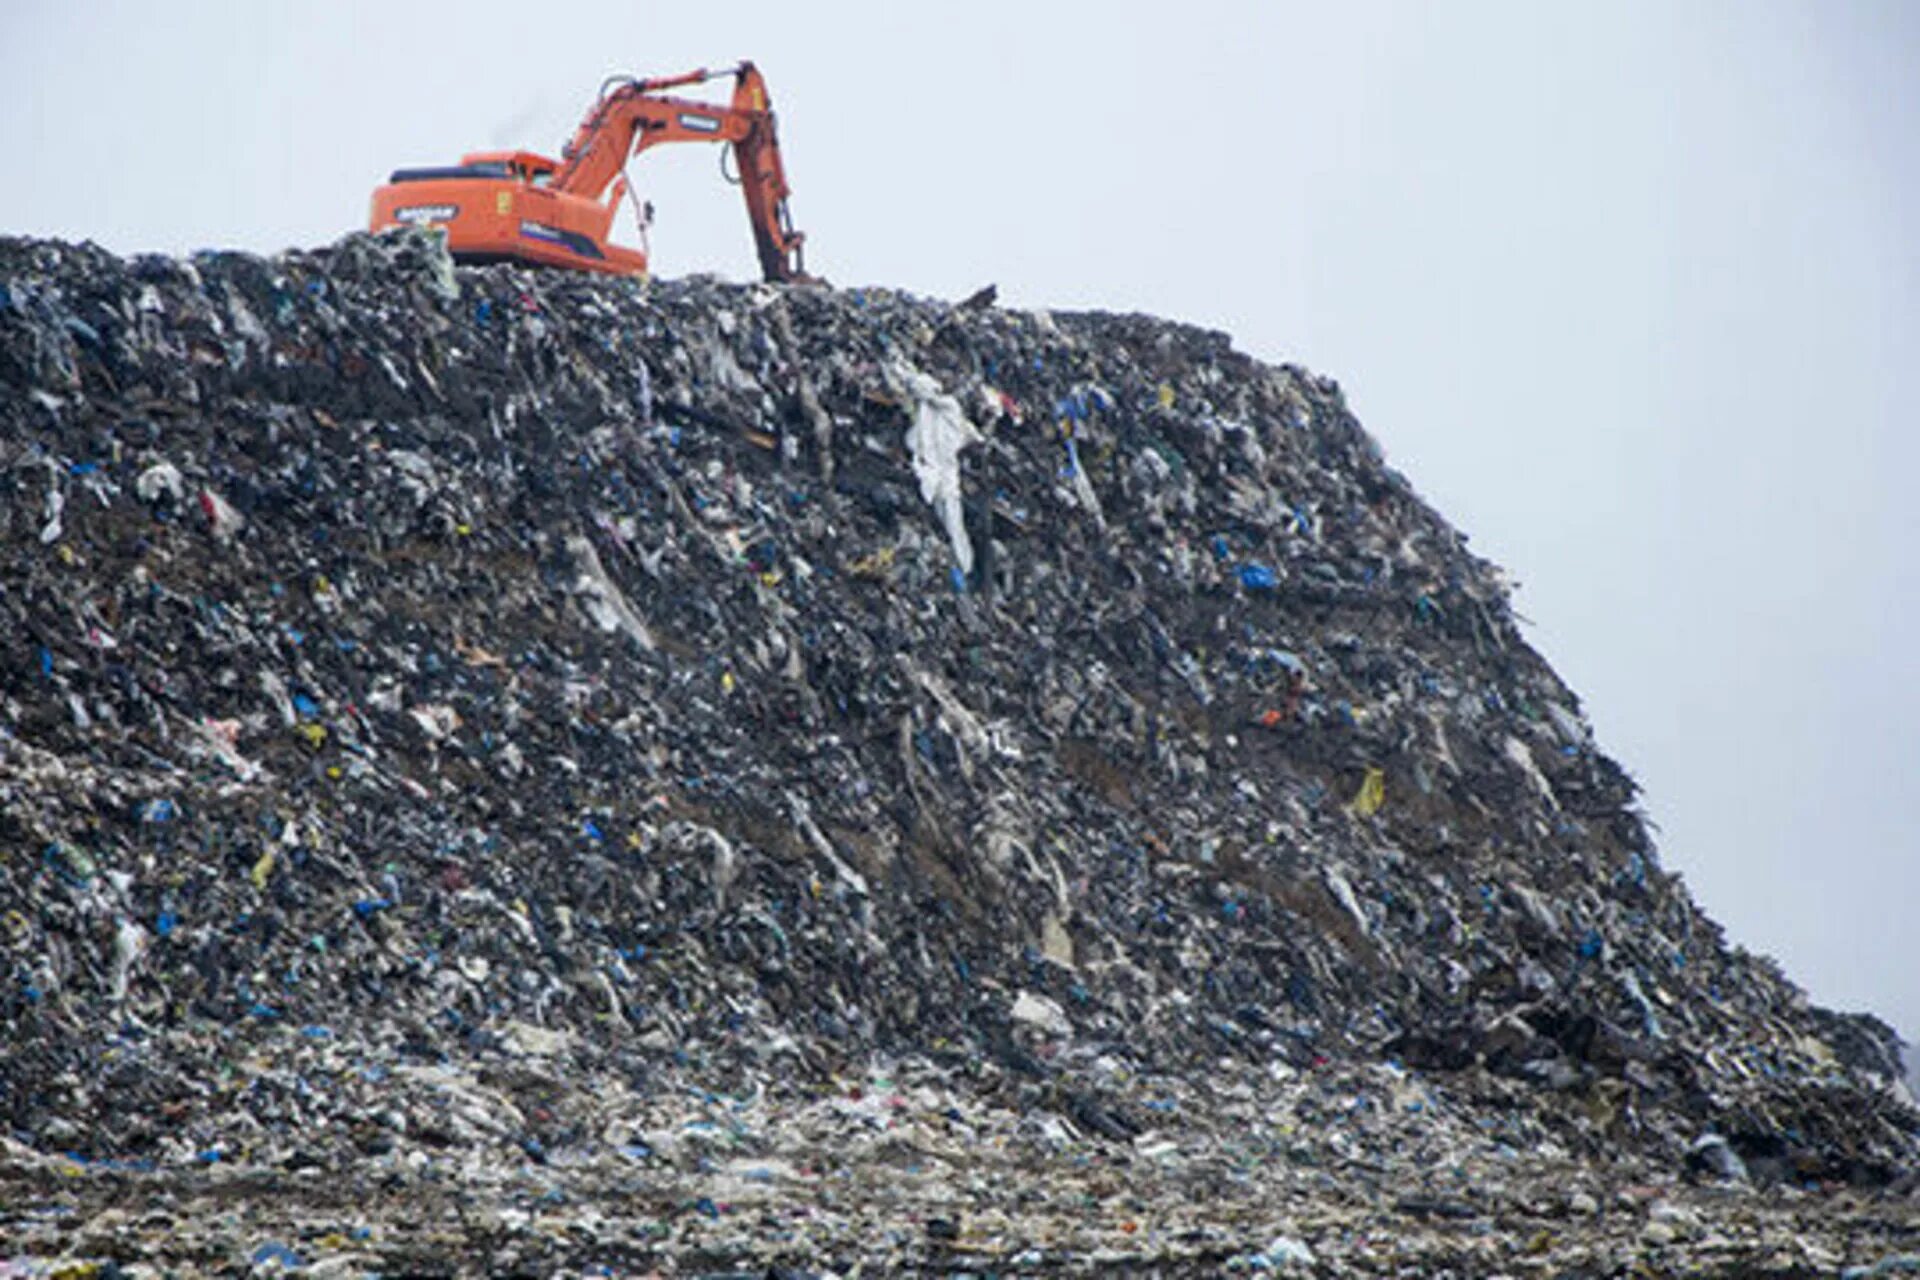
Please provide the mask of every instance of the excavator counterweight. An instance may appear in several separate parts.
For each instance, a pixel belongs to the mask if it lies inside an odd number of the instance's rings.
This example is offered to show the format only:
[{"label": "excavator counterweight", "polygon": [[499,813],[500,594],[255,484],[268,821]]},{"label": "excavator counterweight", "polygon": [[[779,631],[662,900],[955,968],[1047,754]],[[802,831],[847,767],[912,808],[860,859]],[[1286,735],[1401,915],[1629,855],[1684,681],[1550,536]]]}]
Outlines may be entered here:
[{"label": "excavator counterweight", "polygon": [[[396,170],[373,194],[369,226],[375,231],[408,224],[443,227],[453,256],[464,263],[506,261],[643,276],[649,268],[645,252],[611,243],[612,224],[629,187],[624,171],[630,158],[653,146],[671,142],[717,142],[731,147],[763,275],[769,281],[804,282],[803,234],[793,229],[787,206],[788,189],[765,81],[751,62],[726,70],[644,80],[621,77],[607,83],[558,160],[526,151],[471,153],[456,166]],[[662,91],[729,75],[736,80],[730,103],[719,104],[669,96]]]}]

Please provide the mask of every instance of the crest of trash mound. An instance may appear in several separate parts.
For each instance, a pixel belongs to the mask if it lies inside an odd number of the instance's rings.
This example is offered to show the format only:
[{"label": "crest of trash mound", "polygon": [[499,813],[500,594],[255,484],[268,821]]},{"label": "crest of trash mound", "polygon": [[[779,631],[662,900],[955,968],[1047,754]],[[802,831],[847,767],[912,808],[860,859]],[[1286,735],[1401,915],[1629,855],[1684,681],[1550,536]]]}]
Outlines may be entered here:
[{"label": "crest of trash mound", "polygon": [[118,257],[89,246],[0,241],[0,1112],[12,1149],[185,1162],[300,1148],[310,1159],[466,1144],[547,1159],[572,1147],[626,1151],[668,1081],[763,1097],[894,1065],[944,1098],[996,1098],[1039,1129],[1151,1150],[1154,1132],[1290,1097],[1285,1143],[1421,1154],[1423,1142],[1660,1161],[1734,1179],[1886,1183],[1914,1165],[1917,1121],[1885,1026],[1813,1008],[1770,962],[1732,948],[1657,857],[1628,776],[1599,749],[1579,702],[1518,631],[1505,584],[1384,460],[1328,379],[1238,354],[1223,335],[1143,317],[960,308],[891,291],[627,281],[451,265],[435,239],[413,233],[279,256]]}]

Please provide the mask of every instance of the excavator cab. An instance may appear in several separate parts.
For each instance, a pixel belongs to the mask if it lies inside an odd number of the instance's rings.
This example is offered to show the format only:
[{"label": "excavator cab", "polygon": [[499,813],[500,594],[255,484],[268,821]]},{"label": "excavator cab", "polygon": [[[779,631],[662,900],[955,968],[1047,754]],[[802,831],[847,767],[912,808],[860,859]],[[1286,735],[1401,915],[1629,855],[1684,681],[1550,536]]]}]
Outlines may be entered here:
[{"label": "excavator cab", "polygon": [[608,242],[608,236],[626,186],[624,180],[615,181],[605,201],[553,189],[552,180],[561,163],[530,151],[470,153],[457,166],[400,169],[374,192],[370,222],[373,230],[402,225],[427,225],[445,228],[454,259],[467,263],[513,261],[624,274],[646,274],[646,254]]},{"label": "excavator cab", "polygon": [[[609,233],[627,186],[624,170],[629,158],[657,144],[685,142],[718,143],[731,149],[736,183],[742,187],[762,271],[767,281],[807,282],[802,253],[805,236],[793,228],[787,209],[788,192],[766,83],[750,61],[722,71],[699,70],[670,78],[609,80],[558,160],[524,150],[466,154],[458,166],[396,170],[373,194],[369,226],[375,231],[406,224],[443,227],[454,259],[472,264],[505,261],[643,276],[649,267],[646,252],[610,243]],[[731,74],[736,82],[730,103],[670,97],[663,91]],[[651,210],[640,217],[643,237]]]}]

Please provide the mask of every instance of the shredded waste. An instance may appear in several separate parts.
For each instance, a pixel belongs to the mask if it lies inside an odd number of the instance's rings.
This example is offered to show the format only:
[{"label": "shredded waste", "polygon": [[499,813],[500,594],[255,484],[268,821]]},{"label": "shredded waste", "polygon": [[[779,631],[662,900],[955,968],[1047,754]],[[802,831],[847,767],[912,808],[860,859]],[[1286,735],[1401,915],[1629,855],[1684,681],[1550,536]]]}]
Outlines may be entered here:
[{"label": "shredded waste", "polygon": [[1812,1006],[1772,962],[1732,946],[1658,857],[1629,776],[1600,750],[1579,702],[1521,635],[1506,582],[1385,463],[1331,380],[1236,353],[1224,335],[1143,317],[962,308],[889,290],[624,280],[451,264],[433,234],[411,231],[276,256],[116,257],[91,246],[0,239],[0,1242],[0,1274],[243,1272],[723,1272],[1225,1270],[1343,1274],[1622,1274],[1629,1265],[1730,1274],[1898,1274],[1920,1238],[1920,1123],[1889,1028]]}]

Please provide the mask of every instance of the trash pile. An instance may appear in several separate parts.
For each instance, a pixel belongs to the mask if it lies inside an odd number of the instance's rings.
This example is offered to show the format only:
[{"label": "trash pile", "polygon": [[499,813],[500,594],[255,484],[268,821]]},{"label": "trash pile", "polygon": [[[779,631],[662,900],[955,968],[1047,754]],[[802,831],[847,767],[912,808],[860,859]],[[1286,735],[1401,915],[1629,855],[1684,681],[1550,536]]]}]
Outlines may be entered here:
[{"label": "trash pile", "polygon": [[[1249,1270],[1388,1267],[1351,1226],[1300,1232],[1360,1181],[1404,1219],[1457,1235],[1532,1161],[1577,1180],[1620,1176],[1636,1248],[1655,1224],[1635,1184],[1901,1196],[1920,1163],[1920,1122],[1885,1025],[1812,1007],[1771,962],[1731,947],[1655,854],[1628,775],[1600,751],[1578,701],[1520,634],[1505,581],[1389,467],[1328,379],[1237,354],[1223,335],[1142,317],[961,308],[892,291],[634,281],[453,265],[431,233],[410,232],[275,257],[117,258],[91,246],[0,240],[0,620],[0,1178],[73,1191],[90,1177],[239,1179],[286,1171],[522,1193],[700,1186],[619,1247],[637,1257],[730,1221],[715,1207],[883,1169],[845,1214],[882,1214],[926,1164],[977,1199],[927,1216],[887,1247],[1039,1268],[1049,1255],[1008,1195],[983,1219],[981,1168],[1010,1161],[1142,1200],[1071,1257],[1160,1257]],[[873,1255],[872,1222],[798,1244],[765,1234],[766,1209],[713,1259]],[[1248,1191],[1296,1216],[1209,1227],[1206,1200]],[[351,1229],[319,1229],[252,1261],[288,1267]],[[1596,1183],[1554,1214],[1606,1218],[1616,1193]],[[1201,1202],[1150,1224],[1156,1191]],[[544,1199],[503,1219],[535,1239]],[[1713,1236],[1682,1221],[1663,1244]]]}]

